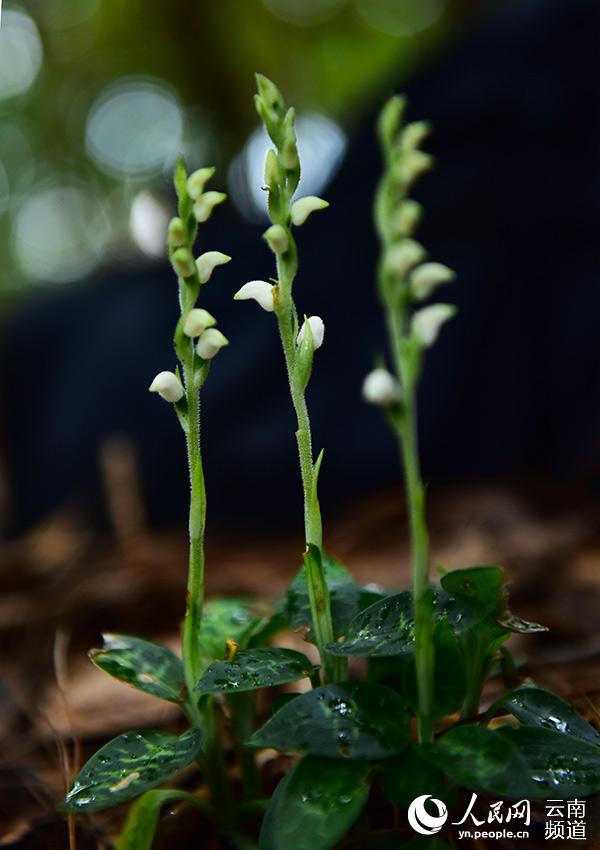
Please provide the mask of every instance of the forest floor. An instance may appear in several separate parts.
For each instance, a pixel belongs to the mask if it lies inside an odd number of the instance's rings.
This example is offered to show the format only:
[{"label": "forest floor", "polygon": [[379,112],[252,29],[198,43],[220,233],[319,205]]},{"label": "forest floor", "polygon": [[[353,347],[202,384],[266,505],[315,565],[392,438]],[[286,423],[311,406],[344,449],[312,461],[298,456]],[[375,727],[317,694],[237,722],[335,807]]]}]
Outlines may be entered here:
[{"label": "forest floor", "polygon": [[[53,850],[68,847],[64,820],[54,812],[77,765],[107,739],[131,727],[170,728],[177,724],[178,709],[118,683],[89,664],[86,649],[99,645],[101,631],[131,633],[176,647],[187,579],[185,531],[156,534],[142,527],[117,522],[113,534],[92,534],[65,511],[17,542],[0,544],[0,792],[0,847]],[[429,495],[432,535],[432,564],[450,568],[500,562],[510,575],[512,611],[549,627],[549,633],[516,638],[510,644],[525,676],[567,698],[594,723],[593,705],[600,707],[600,500],[532,483],[504,487],[434,488]],[[408,554],[402,494],[390,490],[346,511],[327,529],[327,550],[347,564],[358,581],[402,588],[408,585]],[[242,540],[227,532],[214,531],[208,536],[208,594],[274,598],[283,593],[298,567],[303,541],[292,538]],[[76,850],[107,848],[123,811],[78,819]],[[596,850],[600,843],[570,842]]]}]

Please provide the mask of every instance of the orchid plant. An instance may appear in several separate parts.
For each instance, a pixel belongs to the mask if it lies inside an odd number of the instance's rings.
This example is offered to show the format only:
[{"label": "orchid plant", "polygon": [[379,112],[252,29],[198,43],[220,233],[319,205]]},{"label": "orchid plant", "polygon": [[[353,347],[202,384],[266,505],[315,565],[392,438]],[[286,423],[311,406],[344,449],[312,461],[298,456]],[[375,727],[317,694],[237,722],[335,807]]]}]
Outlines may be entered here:
[{"label": "orchid plant", "polygon": [[[215,269],[231,258],[216,250],[193,257],[198,229],[226,195],[205,189],[214,169],[202,168],[188,175],[181,159],[174,173],[179,212],[169,225],[168,251],[178,282],[180,313],[173,340],[178,367],[157,375],[149,387],[173,406],[186,438],[190,474],[188,591],[180,656],[165,647],[128,635],[105,635],[103,648],[90,652],[94,663],[112,676],[182,708],[182,727],[178,734],[155,730],[128,731],[103,746],[79,772],[61,808],[68,813],[92,812],[136,798],[117,843],[118,850],[150,850],[162,807],[194,806],[229,846],[265,850],[326,850],[358,836],[364,847],[414,848],[410,833],[397,813],[418,797],[441,796],[450,807],[467,791],[510,800],[587,795],[600,790],[600,734],[558,696],[521,680],[505,644],[511,634],[544,630],[509,612],[503,570],[495,565],[443,571],[439,585],[432,584],[425,504],[417,441],[417,390],[428,352],[455,309],[429,300],[455,277],[447,266],[431,260],[415,236],[423,209],[409,194],[414,184],[434,163],[422,147],[430,129],[426,123],[404,121],[405,101],[395,96],[383,108],[378,127],[385,168],[375,196],[375,221],[382,248],[376,277],[388,327],[390,368],[380,364],[363,380],[364,399],[381,407],[398,440],[404,473],[412,554],[411,587],[400,592],[363,588],[325,548],[317,485],[324,452],[315,456],[305,393],[326,335],[322,317],[299,315],[294,298],[299,261],[294,231],[328,203],[314,196],[296,198],[301,171],[293,114],[274,83],[258,74],[255,104],[273,145],[266,157],[264,178],[271,222],[263,237],[275,260],[274,278],[245,282],[234,299],[254,301],[275,317],[297,424],[296,437],[303,495],[306,548],[301,568],[283,598],[266,613],[256,603],[235,599],[204,600],[206,493],[200,445],[200,397],[213,360],[228,343],[212,314],[197,304]],[[257,750],[296,754],[275,788],[259,768]],[[301,629],[318,654],[318,665],[302,652],[272,645],[275,633]],[[157,788],[191,763],[197,765],[203,781],[197,791]],[[380,816],[382,798],[390,811],[380,844],[370,843],[370,827]],[[420,850],[444,850],[446,843],[440,817]],[[482,690],[491,676],[504,687],[494,703],[482,702]],[[271,693],[269,702],[254,700],[261,689]],[[287,684],[285,694],[272,691]]]}]

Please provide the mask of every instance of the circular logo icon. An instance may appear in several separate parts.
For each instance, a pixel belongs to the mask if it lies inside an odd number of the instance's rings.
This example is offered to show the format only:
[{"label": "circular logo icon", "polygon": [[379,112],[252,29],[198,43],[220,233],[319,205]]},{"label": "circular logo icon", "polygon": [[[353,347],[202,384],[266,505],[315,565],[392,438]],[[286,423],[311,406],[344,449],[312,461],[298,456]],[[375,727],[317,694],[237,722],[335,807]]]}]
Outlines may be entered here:
[{"label": "circular logo icon", "polygon": [[[448,817],[447,807],[441,800],[434,798],[430,795],[425,794],[414,799],[409,808],[408,813],[408,820],[413,830],[423,835],[431,836],[439,832],[446,821]],[[425,803],[429,800],[437,808],[438,816],[431,815],[425,808]]]}]

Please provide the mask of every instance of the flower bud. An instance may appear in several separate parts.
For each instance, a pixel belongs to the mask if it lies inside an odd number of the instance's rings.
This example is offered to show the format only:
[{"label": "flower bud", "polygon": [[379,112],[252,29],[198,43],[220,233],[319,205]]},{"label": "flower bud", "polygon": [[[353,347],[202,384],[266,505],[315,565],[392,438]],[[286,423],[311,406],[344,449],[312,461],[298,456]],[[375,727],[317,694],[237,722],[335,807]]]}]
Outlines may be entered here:
[{"label": "flower bud", "polygon": [[277,86],[267,77],[259,73],[255,75],[259,95],[262,99],[266,106],[272,109],[276,109],[283,110],[284,103],[283,98]]},{"label": "flower bud", "polygon": [[149,392],[156,392],[165,400],[172,403],[177,403],[184,397],[184,389],[178,377],[173,372],[167,371],[161,371],[154,379],[149,388]]},{"label": "flower bud", "polygon": [[378,130],[381,141],[385,146],[389,146],[394,142],[401,125],[403,115],[406,105],[406,101],[404,97],[396,95],[389,99],[382,109],[378,121]]},{"label": "flower bud", "polygon": [[306,332],[306,324],[308,321],[312,335],[314,347],[314,351],[322,346],[324,339],[325,328],[323,320],[318,316],[312,316],[305,320],[298,334],[296,342],[298,346],[302,345]]},{"label": "flower bud", "polygon": [[404,150],[409,151],[418,149],[427,136],[430,134],[431,128],[429,123],[424,121],[408,123],[404,128],[401,135],[401,145]]},{"label": "flower bud", "polygon": [[432,156],[419,150],[409,150],[403,155],[400,166],[400,172],[401,177],[405,182],[410,184],[424,173],[432,168],[434,161]]},{"label": "flower bud", "polygon": [[281,162],[285,169],[290,170],[297,170],[299,167],[299,159],[296,140],[295,137],[288,137],[283,142],[280,154]]},{"label": "flower bud", "polygon": [[168,245],[173,248],[177,248],[186,244],[188,237],[187,229],[182,219],[178,217],[173,217],[169,223],[168,230]]},{"label": "flower bud", "polygon": [[274,224],[265,231],[263,237],[271,249],[275,254],[284,254],[288,249],[289,245],[289,241],[287,233],[284,227],[278,224]]},{"label": "flower bud", "polygon": [[227,264],[231,259],[231,257],[219,251],[208,251],[199,256],[196,261],[199,279],[202,285],[208,282],[216,266]]},{"label": "flower bud", "polygon": [[207,328],[201,335],[196,346],[196,352],[202,359],[207,360],[213,359],[221,348],[229,344],[227,339],[217,328]]},{"label": "flower bud", "polygon": [[215,191],[209,191],[200,195],[193,207],[194,216],[199,223],[203,223],[209,219],[215,206],[225,201],[227,194]]},{"label": "flower bud", "polygon": [[411,325],[411,332],[413,337],[424,347],[429,347],[433,345],[443,324],[455,315],[456,309],[453,305],[445,304],[435,304],[419,310],[413,315]]},{"label": "flower bud", "polygon": [[452,281],[455,277],[454,272],[448,267],[443,264],[436,262],[431,262],[420,265],[411,272],[410,276],[411,288],[416,299],[421,300],[427,299],[439,285]]},{"label": "flower bud", "polygon": [[272,188],[280,183],[281,177],[280,168],[276,152],[273,149],[269,149],[265,157],[264,178],[265,183],[268,188]]},{"label": "flower bud", "polygon": [[190,251],[186,248],[179,248],[171,255],[171,262],[174,269],[178,276],[185,278],[189,277],[194,274],[195,268],[194,259]]},{"label": "flower bud", "polygon": [[206,310],[202,308],[193,308],[187,315],[184,321],[183,327],[183,331],[185,335],[191,338],[198,337],[208,328],[213,327],[216,323],[216,319]]},{"label": "flower bud", "polygon": [[206,167],[194,171],[189,177],[187,183],[187,190],[190,197],[194,201],[198,200],[204,191],[206,183],[211,179],[215,172],[215,167]]},{"label": "flower bud", "polygon": [[369,403],[380,406],[387,406],[400,400],[401,396],[401,388],[397,379],[385,368],[376,368],[366,376],[363,383],[362,392],[364,400]]},{"label": "flower bud", "polygon": [[312,327],[310,323],[305,321],[298,336],[298,341],[295,369],[296,377],[303,392],[305,390],[309,382],[313,366],[315,343],[312,333]]},{"label": "flower bud", "polygon": [[400,205],[394,216],[394,226],[397,233],[402,236],[409,236],[413,235],[419,224],[422,216],[423,210],[422,206],[416,201],[412,199],[405,199]]},{"label": "flower bud", "polygon": [[326,208],[330,205],[328,202],[316,196],[306,196],[294,202],[291,208],[291,217],[292,223],[296,226],[301,226],[312,212]]},{"label": "flower bud", "polygon": [[238,292],[234,296],[234,300],[255,300],[266,312],[273,312],[275,308],[274,301],[274,286],[266,281],[256,280],[244,284]]},{"label": "flower bud", "polygon": [[412,239],[405,239],[400,242],[393,244],[386,253],[385,258],[385,264],[387,269],[396,275],[402,277],[415,265],[425,259],[427,253],[421,244]]}]

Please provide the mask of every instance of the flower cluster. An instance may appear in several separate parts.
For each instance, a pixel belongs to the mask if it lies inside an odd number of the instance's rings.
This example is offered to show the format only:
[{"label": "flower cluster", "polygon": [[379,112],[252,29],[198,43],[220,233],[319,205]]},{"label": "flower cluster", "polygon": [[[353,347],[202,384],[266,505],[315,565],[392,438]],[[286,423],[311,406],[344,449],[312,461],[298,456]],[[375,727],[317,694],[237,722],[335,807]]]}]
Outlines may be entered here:
[{"label": "flower cluster", "polygon": [[363,395],[366,401],[386,408],[401,405],[406,385],[414,386],[419,374],[423,351],[434,344],[442,327],[455,313],[454,305],[438,303],[421,306],[444,284],[451,282],[455,276],[453,271],[442,263],[428,261],[426,249],[414,237],[422,216],[422,205],[407,196],[415,181],[433,166],[433,158],[420,147],[430,131],[427,122],[403,123],[405,100],[394,96],[385,106],[380,117],[378,128],[387,168],[378,188],[375,207],[376,225],[383,247],[379,281],[380,295],[389,314],[398,352],[396,375],[381,367],[375,369],[366,378],[363,385]]},{"label": "flower cluster", "polygon": [[[180,295],[181,317],[175,336],[175,348],[184,369],[199,375],[198,389],[206,374],[206,366],[229,341],[216,327],[216,319],[206,310],[195,306],[202,285],[208,283],[215,269],[229,262],[231,257],[219,251],[206,251],[195,259],[192,250],[199,224],[209,220],[215,206],[227,199],[225,193],[205,190],[206,185],[214,173],[214,168],[200,168],[187,177],[184,165],[180,162],[177,169],[175,179],[179,197],[179,214],[170,221],[168,229],[168,247],[171,264],[178,277]],[[168,402],[178,404],[186,393],[178,372],[162,371],[155,377],[149,388],[151,392],[155,392]]]}]

